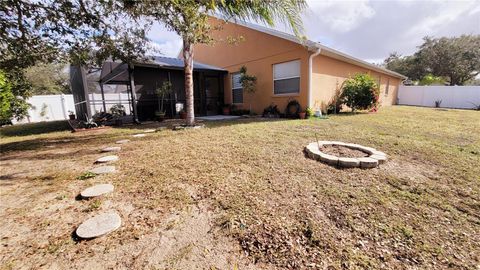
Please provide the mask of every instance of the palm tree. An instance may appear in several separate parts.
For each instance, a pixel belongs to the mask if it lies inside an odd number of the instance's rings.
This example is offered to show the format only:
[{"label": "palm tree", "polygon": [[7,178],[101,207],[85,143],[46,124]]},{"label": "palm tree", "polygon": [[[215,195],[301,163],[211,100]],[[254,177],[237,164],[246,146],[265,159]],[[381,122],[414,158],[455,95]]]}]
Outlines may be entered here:
[{"label": "palm tree", "polygon": [[174,31],[182,38],[183,44],[183,53],[185,77],[185,85],[187,114],[186,125],[193,125],[195,120],[194,115],[193,61],[194,57],[194,45],[200,43],[210,43],[214,40],[210,38],[209,34],[213,28],[209,23],[209,18],[214,12],[218,16],[222,16],[228,19],[252,20],[265,23],[273,27],[276,22],[282,22],[287,24],[298,37],[302,32],[302,23],[300,15],[303,10],[307,7],[305,0],[165,0],[161,1],[143,0],[136,1],[126,1],[126,7],[134,16],[141,17],[149,17],[164,23],[168,29]]}]

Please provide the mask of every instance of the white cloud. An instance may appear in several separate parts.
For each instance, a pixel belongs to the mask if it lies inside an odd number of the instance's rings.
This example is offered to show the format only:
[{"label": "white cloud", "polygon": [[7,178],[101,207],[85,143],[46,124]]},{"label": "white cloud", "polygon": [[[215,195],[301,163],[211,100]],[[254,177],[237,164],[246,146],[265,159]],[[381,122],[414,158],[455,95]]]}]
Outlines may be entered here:
[{"label": "white cloud", "polygon": [[469,13],[472,15],[476,12],[472,13],[469,11],[471,10],[475,11],[475,6],[478,9],[479,2],[473,1],[458,1],[454,2],[448,1],[443,1],[437,2],[432,6],[432,11],[436,10],[437,12],[432,12],[429,14],[425,14],[426,16],[407,31],[406,36],[413,37],[413,38],[430,33],[434,34],[443,27],[455,22],[461,18],[464,13]]},{"label": "white cloud", "polygon": [[[449,37],[464,34],[480,34],[480,0],[454,1],[445,1],[441,0],[429,1],[410,1],[406,0],[374,1],[363,0],[353,1],[327,1],[307,0],[310,8],[303,17],[306,33],[308,38],[370,62],[378,62],[387,57],[390,52],[396,51],[402,54],[410,54],[416,51],[416,47],[420,45],[424,36],[440,37],[445,36]],[[168,31],[161,24],[155,24],[148,35],[162,54],[169,56],[176,57],[181,48],[181,39],[174,32]],[[283,31],[288,28],[279,24],[276,28]]]},{"label": "white cloud", "polygon": [[369,4],[369,0],[347,1],[318,1],[310,0],[308,2],[311,12],[307,12],[308,19],[314,20],[319,22],[323,22],[323,26],[329,27],[330,29],[341,32],[348,32],[358,27],[361,22],[375,15],[375,11]]},{"label": "white cloud", "polygon": [[[480,18],[479,13],[480,1],[414,1],[397,0],[393,1],[347,2],[329,2],[330,8],[315,12],[315,16],[306,16],[304,22],[308,38],[317,41],[326,41],[324,44],[362,59],[369,60],[386,58],[390,52],[396,51],[402,54],[412,54],[422,42],[424,36],[440,37],[444,36],[449,37],[465,34],[480,34]],[[349,21],[353,22],[349,31],[339,31],[335,29],[335,24],[322,19],[322,15],[327,16],[331,10],[335,14],[341,13],[344,8],[346,14],[353,14]],[[351,9],[358,6],[373,10],[373,12],[362,12],[352,13]],[[312,1],[312,9],[321,4]]]},{"label": "white cloud", "polygon": [[182,45],[182,42],[180,38],[176,33],[172,31],[168,31],[164,26],[156,22],[152,27],[147,36],[151,39],[149,53],[158,55],[162,55],[170,57],[177,57]]},{"label": "white cloud", "polygon": [[180,39],[176,40],[173,40],[161,42],[157,42],[151,41],[149,45],[150,49],[149,47],[148,53],[150,54],[157,55],[161,55],[169,57],[177,57],[182,45],[182,41]]}]

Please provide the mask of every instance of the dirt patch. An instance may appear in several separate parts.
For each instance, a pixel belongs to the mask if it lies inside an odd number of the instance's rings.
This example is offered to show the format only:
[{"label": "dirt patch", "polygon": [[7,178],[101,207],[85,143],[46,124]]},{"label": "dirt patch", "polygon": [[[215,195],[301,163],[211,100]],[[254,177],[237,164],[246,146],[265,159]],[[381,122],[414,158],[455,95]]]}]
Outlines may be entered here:
[{"label": "dirt patch", "polygon": [[320,150],[324,153],[339,157],[345,157],[352,158],[365,157],[370,156],[366,153],[362,151],[350,148],[344,146],[334,145],[324,145]]},{"label": "dirt patch", "polygon": [[[94,166],[93,162],[101,156],[98,150],[153,126],[145,125],[110,129],[93,134],[60,132],[19,137],[0,138],[0,240],[0,269],[279,269],[475,269],[480,261],[476,250],[480,250],[478,182],[480,156],[476,154],[480,148],[478,113],[470,111],[437,112],[430,109],[395,106],[381,109],[380,113],[332,116],[329,120],[276,121],[247,120],[207,123],[205,129],[180,131],[162,130],[123,145],[117,163],[118,173],[81,180],[77,177]],[[314,133],[322,140],[354,141],[363,145],[388,150],[389,162],[370,170],[354,169],[340,170],[305,157],[301,150],[312,138]],[[122,218],[122,227],[107,236],[87,241],[76,241],[71,234],[83,220],[108,210],[117,210]],[[100,183],[111,183],[116,187],[114,192],[93,200],[74,200],[81,190]]]}]

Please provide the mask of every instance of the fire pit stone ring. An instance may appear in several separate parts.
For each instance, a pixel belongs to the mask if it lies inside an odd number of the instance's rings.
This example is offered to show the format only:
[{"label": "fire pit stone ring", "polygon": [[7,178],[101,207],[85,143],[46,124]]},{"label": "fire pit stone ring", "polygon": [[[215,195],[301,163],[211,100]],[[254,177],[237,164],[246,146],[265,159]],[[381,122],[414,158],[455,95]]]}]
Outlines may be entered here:
[{"label": "fire pit stone ring", "polygon": [[[368,147],[357,144],[340,142],[338,141],[319,141],[310,143],[305,147],[305,151],[309,158],[317,160],[330,165],[346,168],[374,168],[381,164],[385,163],[387,160],[387,155],[383,152],[371,147]],[[367,156],[361,157],[343,157],[330,154],[321,151],[324,146],[338,146],[360,151],[368,155]]]}]

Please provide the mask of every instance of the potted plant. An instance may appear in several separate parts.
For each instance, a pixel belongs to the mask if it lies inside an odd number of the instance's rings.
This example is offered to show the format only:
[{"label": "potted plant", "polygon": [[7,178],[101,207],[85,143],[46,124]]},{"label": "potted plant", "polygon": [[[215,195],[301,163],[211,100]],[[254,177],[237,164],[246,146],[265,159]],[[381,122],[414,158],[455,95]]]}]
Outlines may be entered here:
[{"label": "potted plant", "polygon": [[157,121],[161,121],[160,122],[164,120],[166,114],[164,109],[163,107],[164,99],[165,95],[170,94],[172,90],[172,85],[170,81],[164,81],[161,87],[156,88],[155,93],[156,91],[157,97],[161,97],[161,99],[158,99],[159,110],[155,112],[155,114]]},{"label": "potted plant", "polygon": [[298,113],[300,119],[305,119],[306,117],[306,112],[304,111],[302,111]]},{"label": "potted plant", "polygon": [[186,119],[187,118],[187,114],[185,110],[183,108],[179,113],[181,119]]},{"label": "potted plant", "polygon": [[122,117],[126,115],[124,106],[120,104],[115,104],[110,108],[110,112],[112,115],[114,119],[115,123],[116,126],[120,126],[123,124]]},{"label": "potted plant", "polygon": [[75,120],[76,118],[76,117],[73,111],[68,111],[70,121],[71,120]]},{"label": "potted plant", "polygon": [[224,104],[222,110],[223,108],[223,115],[230,115],[231,111],[231,105],[229,104]]},{"label": "potted plant", "polygon": [[166,115],[164,111],[157,111],[159,110],[155,111],[155,119],[159,122],[160,122],[164,121],[165,117],[165,115]]}]

